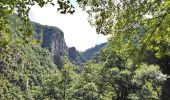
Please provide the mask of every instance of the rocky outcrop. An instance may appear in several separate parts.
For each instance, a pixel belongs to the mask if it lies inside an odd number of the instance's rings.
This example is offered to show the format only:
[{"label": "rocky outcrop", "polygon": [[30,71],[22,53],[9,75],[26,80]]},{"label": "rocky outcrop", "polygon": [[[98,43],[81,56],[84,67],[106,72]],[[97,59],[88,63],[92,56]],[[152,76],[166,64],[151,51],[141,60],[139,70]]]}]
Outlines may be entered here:
[{"label": "rocky outcrop", "polygon": [[61,57],[67,52],[68,48],[65,42],[64,35],[62,31],[58,28],[56,27],[52,27],[46,26],[44,27],[43,36],[43,41],[41,45],[43,48],[48,48],[51,53],[54,57],[54,60],[57,66],[60,68],[63,66],[62,62],[61,58],[62,59]]},{"label": "rocky outcrop", "polygon": [[59,28],[51,26],[43,25],[37,23],[33,23],[33,27],[35,31],[34,37],[35,36],[38,40],[39,39],[41,43],[41,47],[44,48],[48,49],[51,53],[53,55],[55,64],[56,64],[59,69],[63,66],[62,60],[62,56],[66,55],[69,58],[70,62],[78,66],[81,66],[82,67],[84,62],[86,61],[84,57],[80,55],[80,54],[76,49],[75,47],[68,48],[65,42],[64,35],[64,33]]},{"label": "rocky outcrop", "polygon": [[37,23],[33,23],[33,27],[35,31],[35,37],[40,40],[41,44],[41,47],[48,49],[51,53],[53,55],[55,64],[56,64],[59,69],[63,66],[62,60],[62,56],[66,55],[69,58],[70,62],[74,64],[75,65],[80,66],[80,68],[83,67],[83,63],[85,63],[87,58],[87,60],[90,60],[95,54],[95,53],[99,52],[102,48],[106,46],[107,43],[105,43],[98,45],[93,48],[91,48],[86,51],[81,55],[78,50],[77,51],[75,47],[68,48],[65,42],[64,35],[64,33],[59,28],[51,26],[43,25]]},{"label": "rocky outcrop", "polygon": [[65,42],[64,35],[64,34],[59,28],[51,26],[41,25],[37,23],[33,23],[33,26],[36,33],[35,34],[35,38],[36,36],[39,40],[40,38],[41,44],[41,46],[44,48],[48,49],[51,53],[53,55],[55,64],[59,67],[57,68],[61,68],[63,66],[62,62],[61,58],[62,60],[62,56],[66,54],[68,50],[68,48]]},{"label": "rocky outcrop", "polygon": [[43,40],[42,44],[41,44],[43,48],[48,48],[51,53],[53,54],[51,55],[61,55],[66,51],[67,51],[68,48],[65,42],[64,35],[62,31],[58,28],[56,27],[52,27],[46,26],[44,27],[43,36]]}]

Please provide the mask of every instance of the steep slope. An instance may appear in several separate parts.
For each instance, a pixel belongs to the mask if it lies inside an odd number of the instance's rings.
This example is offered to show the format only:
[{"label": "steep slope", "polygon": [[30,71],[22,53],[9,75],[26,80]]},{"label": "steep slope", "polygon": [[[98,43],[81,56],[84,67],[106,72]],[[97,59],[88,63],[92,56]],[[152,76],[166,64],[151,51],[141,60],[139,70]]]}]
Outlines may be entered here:
[{"label": "steep slope", "polygon": [[87,62],[86,61],[86,59],[77,51],[75,47],[72,47],[68,49],[68,53],[70,61],[74,64],[79,66],[83,66],[83,63]]},{"label": "steep slope", "polygon": [[107,45],[107,43],[103,43],[92,48],[87,49],[86,51],[80,54],[80,52],[74,47],[69,48],[65,43],[64,34],[61,29],[58,28],[53,26],[42,25],[37,23],[33,22],[33,28],[35,32],[34,35],[36,38],[40,40],[41,46],[43,48],[45,48],[49,50],[53,56],[54,57],[54,61],[58,68],[60,69],[63,65],[62,60],[62,56],[67,56],[69,58],[70,62],[74,64],[75,65],[83,67],[83,63],[84,63],[88,60],[92,59],[96,61],[96,63],[99,59],[100,52],[99,51]]},{"label": "steep slope", "polygon": [[36,38],[40,40],[41,46],[43,48],[44,48],[48,49],[51,53],[53,55],[55,64],[57,65],[59,69],[63,66],[62,58],[63,56],[67,56],[69,58],[70,62],[74,64],[74,65],[81,66],[82,66],[85,61],[86,61],[84,57],[82,57],[80,53],[77,51],[75,47],[68,48],[68,47],[65,42],[64,35],[64,34],[61,29],[58,28],[53,26],[42,25],[37,23],[33,22],[33,28],[35,32],[34,35]]},{"label": "steep slope", "polygon": [[[22,25],[20,21],[14,25],[10,23],[9,27],[11,34],[10,34],[12,38],[10,40],[9,44],[0,48],[0,99],[3,100],[23,100],[28,99],[26,100],[41,99],[50,98],[50,94],[49,96],[42,88],[47,86],[46,84],[46,80],[53,75],[59,73],[52,59],[52,57],[48,51],[44,49],[38,44],[35,44],[31,41],[34,41],[34,38],[28,37],[27,36],[27,40],[30,42],[25,43],[25,39],[21,36],[23,36],[22,31],[20,31],[16,28],[20,25]],[[15,16],[13,16],[14,18],[15,20]]]},{"label": "steep slope", "polygon": [[57,68],[61,68],[63,66],[62,62],[61,58],[62,60],[62,55],[63,57],[66,53],[67,55],[68,48],[65,42],[64,35],[64,34],[59,28],[51,26],[43,25],[37,23],[33,23],[33,27],[36,33],[35,32],[35,37],[39,39],[40,39],[42,48],[45,48],[49,50],[53,56],[54,58],[55,64],[59,67]]},{"label": "steep slope", "polygon": [[82,56],[86,58],[88,60],[89,60],[96,56],[96,58],[98,54],[99,56],[99,51],[107,45],[107,43],[103,43],[99,45],[97,45],[94,47],[87,49],[84,53],[83,51]]}]

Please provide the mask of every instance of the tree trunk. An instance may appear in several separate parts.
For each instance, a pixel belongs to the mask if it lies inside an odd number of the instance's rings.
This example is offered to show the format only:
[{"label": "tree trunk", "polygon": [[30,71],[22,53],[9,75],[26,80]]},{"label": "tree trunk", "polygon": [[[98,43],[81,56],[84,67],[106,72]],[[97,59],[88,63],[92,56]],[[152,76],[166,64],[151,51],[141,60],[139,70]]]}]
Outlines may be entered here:
[{"label": "tree trunk", "polygon": [[[158,64],[159,64],[161,69],[164,74],[169,75],[170,75],[170,57],[169,56],[165,56],[165,57],[160,59],[159,61],[158,59]],[[164,83],[162,89],[162,91],[161,100],[170,100],[170,79],[168,78]]]},{"label": "tree trunk", "polygon": [[167,79],[164,84],[162,90],[163,88],[162,93],[161,100],[170,100],[170,79]]}]

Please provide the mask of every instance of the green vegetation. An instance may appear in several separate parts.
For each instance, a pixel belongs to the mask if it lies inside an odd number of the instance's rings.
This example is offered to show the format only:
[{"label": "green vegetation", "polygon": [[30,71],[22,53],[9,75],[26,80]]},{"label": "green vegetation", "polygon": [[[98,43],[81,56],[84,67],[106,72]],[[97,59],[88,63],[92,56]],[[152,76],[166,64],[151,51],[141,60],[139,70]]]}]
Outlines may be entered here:
[{"label": "green vegetation", "polygon": [[[158,65],[163,73],[168,75],[170,74],[169,61],[170,56],[169,53],[169,44],[170,34],[169,30],[170,24],[170,4],[169,0],[106,0],[78,0],[79,3],[89,14],[90,23],[95,26],[98,33],[105,34],[110,34],[111,36],[108,45],[108,49],[104,52],[113,53],[125,63],[128,63],[129,59],[131,61],[132,65],[139,66],[143,63]],[[166,100],[169,96],[170,90],[169,79],[167,79],[163,87],[161,99]]]},{"label": "green vegetation", "polygon": [[98,56],[97,57],[97,59],[99,54],[100,56],[100,50],[106,46],[107,44],[108,43],[103,43],[99,45],[96,45],[95,47],[87,49],[86,51],[82,52],[82,56],[84,56],[87,60],[94,59],[92,57]]},{"label": "green vegetation", "polygon": [[[70,52],[64,40],[62,31],[57,28],[47,26],[43,26],[36,23],[31,23],[28,18],[28,14],[30,9],[29,6],[37,4],[42,7],[50,2],[53,6],[52,0],[31,0],[27,1],[21,0],[2,0],[0,3],[0,78],[0,99],[15,100],[43,99],[56,100],[161,100],[167,100],[170,95],[170,81],[167,77],[170,73],[170,52],[169,48],[170,42],[169,43],[170,35],[170,4],[169,0],[88,0],[76,0],[82,8],[89,13],[89,17],[91,24],[96,26],[96,32],[103,34],[110,34],[111,36],[106,46],[100,52],[93,56],[93,54],[99,50],[96,45],[97,50],[91,49],[84,53],[89,61],[85,63],[84,59],[75,48],[70,48]],[[68,0],[56,0],[59,5],[58,10],[62,13],[74,13],[73,7]],[[16,8],[17,14],[13,14]],[[62,66],[56,64],[56,62],[60,63]],[[63,42],[55,42],[59,40]],[[91,61],[90,58],[94,58]]]}]

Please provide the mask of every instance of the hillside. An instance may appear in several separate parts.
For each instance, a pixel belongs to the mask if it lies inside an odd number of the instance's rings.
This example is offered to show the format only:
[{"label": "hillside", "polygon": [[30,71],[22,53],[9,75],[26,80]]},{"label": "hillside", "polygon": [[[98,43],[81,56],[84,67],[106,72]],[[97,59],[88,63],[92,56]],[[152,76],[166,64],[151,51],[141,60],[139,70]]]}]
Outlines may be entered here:
[{"label": "hillside", "polygon": [[[169,0],[89,0],[77,0],[73,2],[72,0],[59,0],[54,4],[54,0],[0,0],[0,81],[0,100],[169,100],[170,96],[170,4]],[[67,31],[65,32],[71,32],[69,38],[74,38],[79,35],[80,35],[79,39],[83,38],[85,43],[92,43],[92,41],[88,41],[88,39],[94,39],[94,31],[99,34],[109,35],[109,38],[107,42],[88,49],[86,52],[81,53],[74,47],[68,47],[65,41],[63,31],[57,27],[44,25],[32,22],[28,19],[33,17],[37,19],[34,20],[46,24],[53,23],[62,24]],[[61,13],[56,15],[71,13],[70,14],[76,13],[74,17],[67,16],[56,17],[52,9],[48,8],[50,3],[57,11]],[[88,21],[93,27],[86,27],[87,23],[84,23],[83,20]],[[87,17],[85,13],[89,14],[88,19],[81,19],[79,18]],[[39,10],[37,6],[45,9]],[[78,32],[74,32],[68,29],[72,29]],[[36,14],[41,16],[36,18]],[[102,40],[102,38],[97,38],[97,40]],[[82,8],[83,11],[76,9]],[[81,44],[77,43],[81,46],[86,46]],[[31,12],[36,10],[36,13]],[[82,32],[85,36],[80,34]],[[34,10],[33,6],[36,6]],[[93,30],[94,27],[97,30]]]},{"label": "hillside", "polygon": [[[124,66],[126,64],[122,58],[116,55],[112,48],[110,44],[104,49],[108,52],[104,52],[104,56],[100,56],[100,50],[106,46],[106,43],[101,44],[87,50],[84,54],[89,60],[95,58],[102,57],[102,61],[100,63],[96,63],[92,61],[88,61],[77,51],[75,47],[68,48],[66,44],[64,39],[64,35],[62,31],[56,27],[42,25],[35,23],[33,25],[33,36],[25,38],[21,36],[23,35],[21,31],[17,30],[16,26],[11,25],[10,29],[14,38],[13,38],[6,47],[1,48],[0,77],[0,83],[1,85],[0,90],[3,92],[0,92],[0,98],[5,99],[52,99],[57,100],[74,99],[93,100],[100,100],[101,97],[104,100],[110,100],[113,98],[117,98],[114,100],[125,100],[126,95],[128,92],[129,97],[126,98],[143,98],[143,91],[148,91],[148,93],[154,95],[151,97],[146,94],[144,94],[146,100],[151,98],[159,98],[157,94],[161,93],[160,89],[163,82],[166,76],[161,73],[157,65],[151,65],[143,64],[137,67],[136,65],[130,65]],[[121,98],[116,95],[112,95],[116,93],[116,92],[123,95]],[[39,39],[40,43],[34,43],[36,39]],[[114,91],[114,87],[118,87],[118,89]],[[130,94],[130,93],[135,91],[135,94]],[[154,88],[155,85],[158,88]],[[161,77],[159,79],[156,77]],[[156,95],[154,94],[156,90]],[[76,65],[80,67],[74,66]],[[147,81],[147,83],[144,82]]]},{"label": "hillside", "polygon": [[94,47],[90,48],[85,51],[81,53],[83,57],[84,57],[88,60],[92,59],[93,57],[99,53],[101,49],[105,47],[107,44],[108,43],[104,43],[97,45]]},{"label": "hillside", "polygon": [[80,51],[77,51],[75,47],[70,47],[68,51],[69,58],[72,63],[78,66],[82,66],[81,67],[84,65],[82,64],[86,62],[86,59],[78,52]]}]

